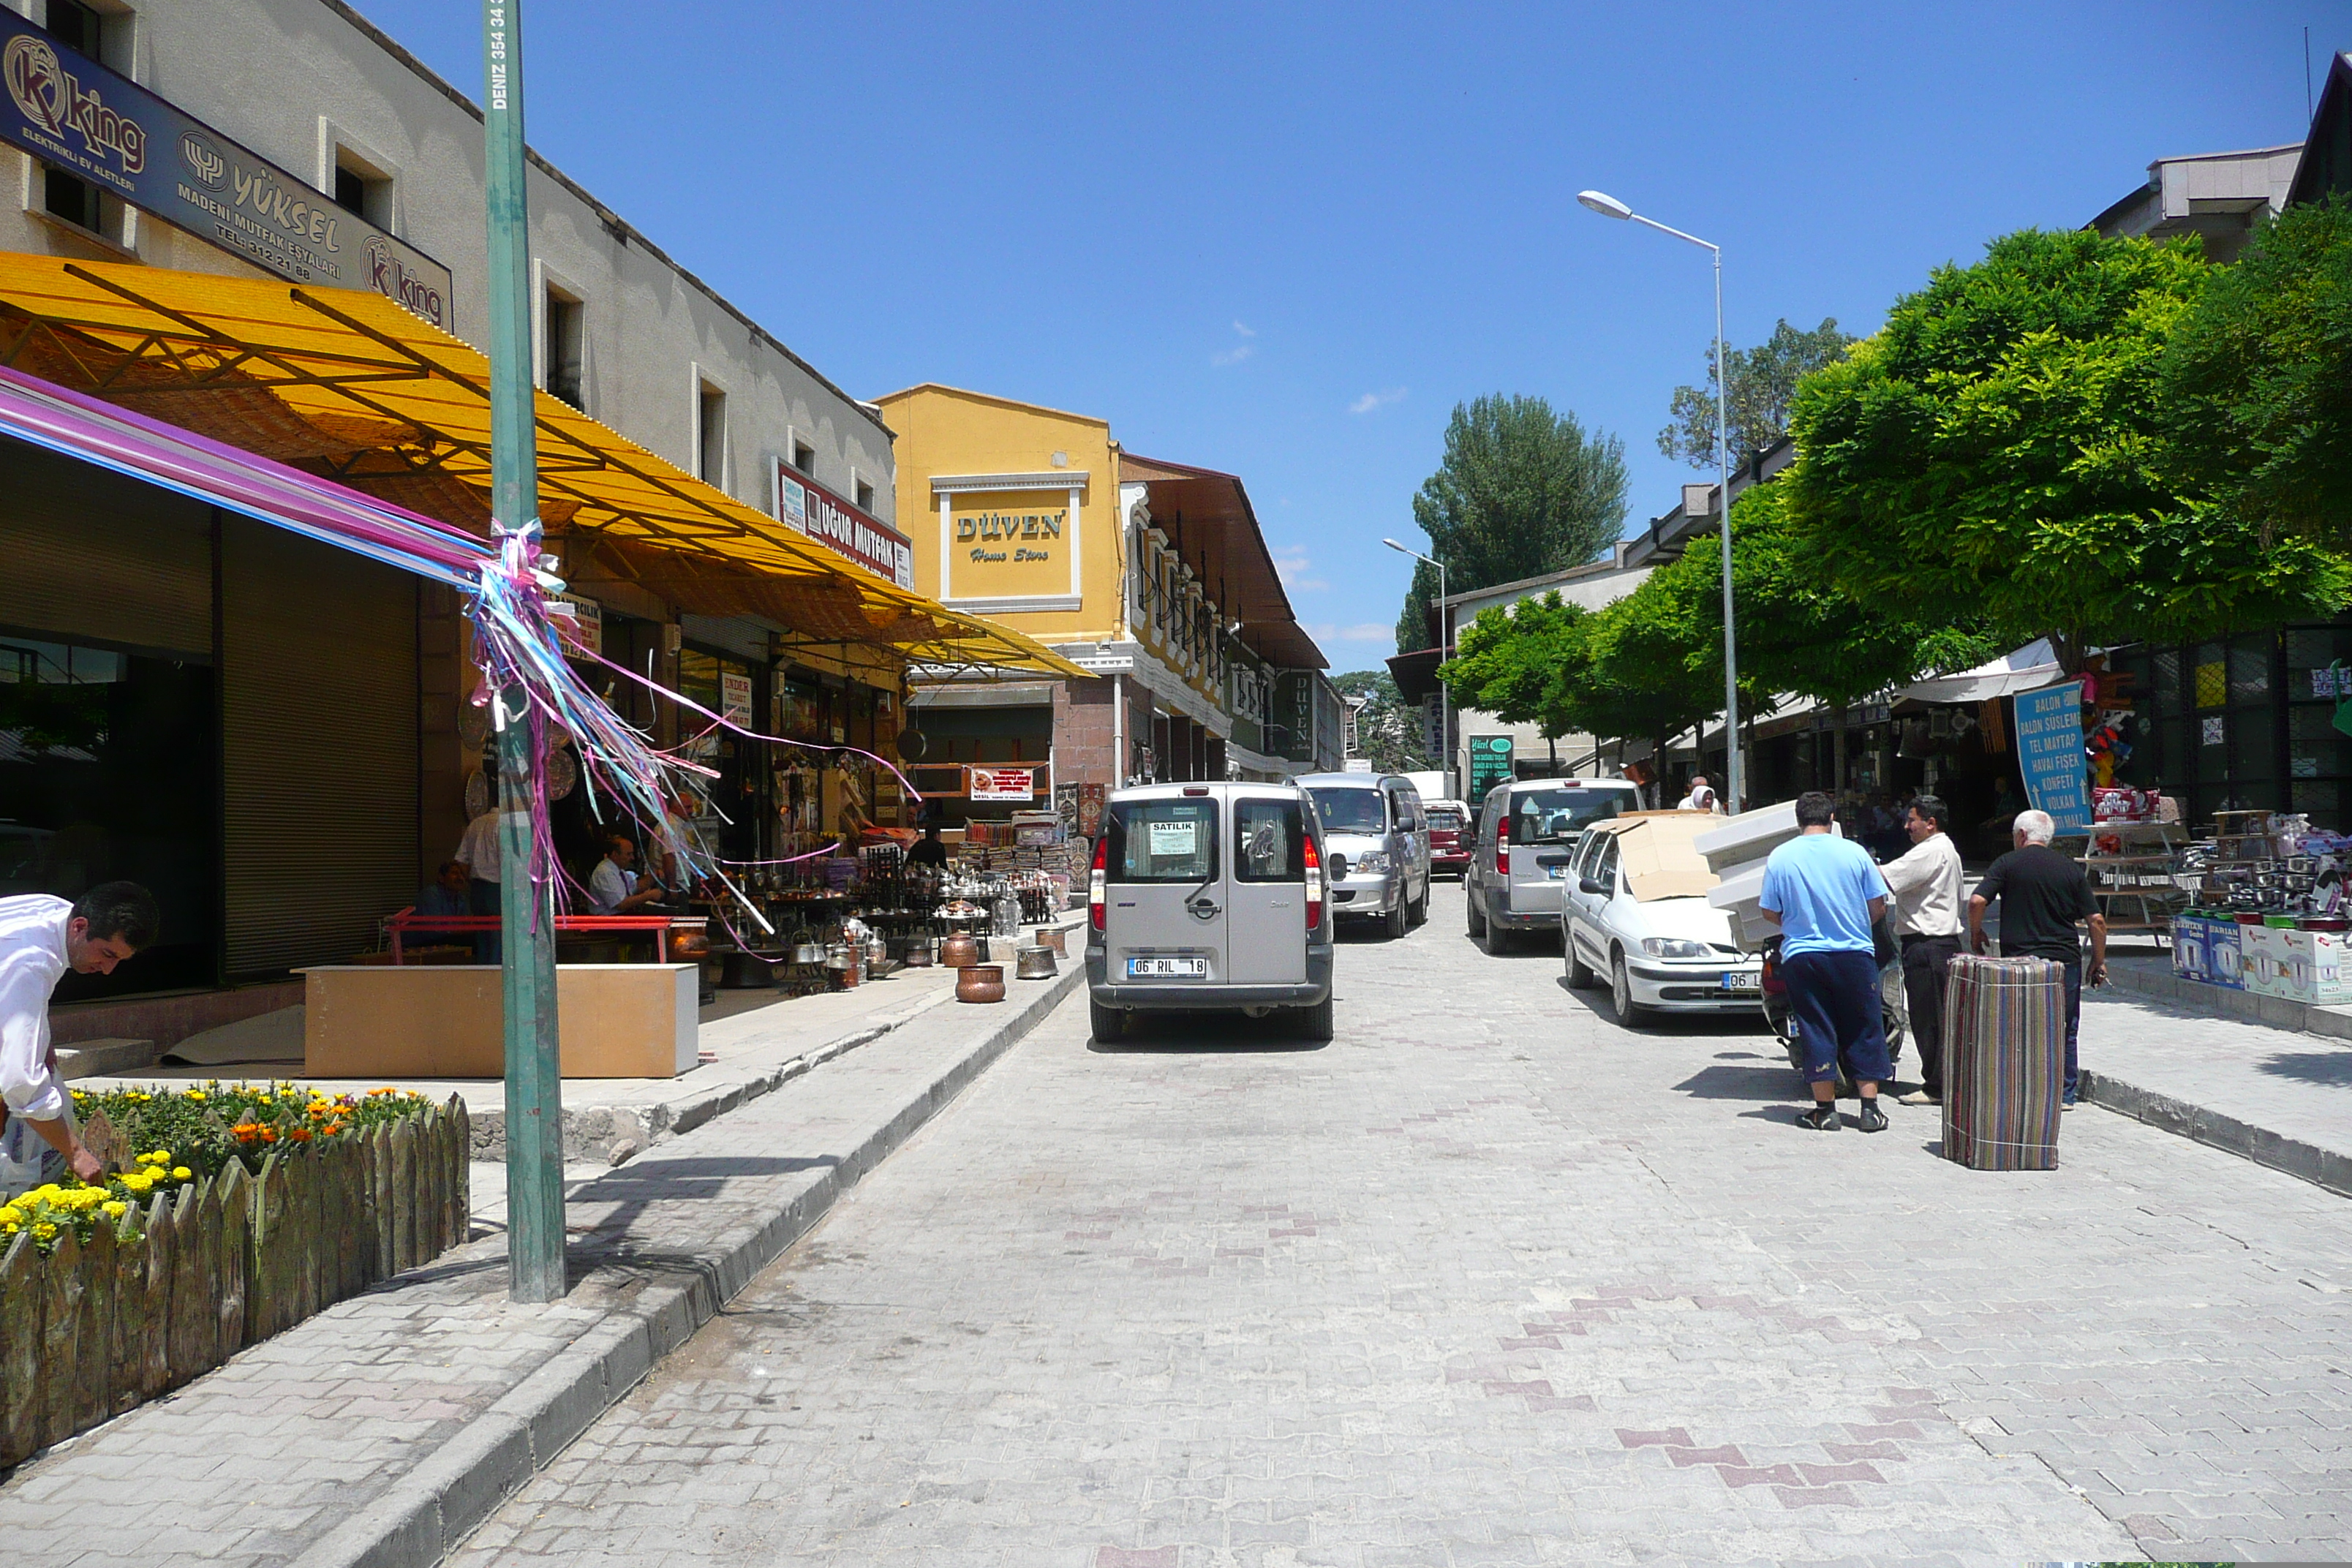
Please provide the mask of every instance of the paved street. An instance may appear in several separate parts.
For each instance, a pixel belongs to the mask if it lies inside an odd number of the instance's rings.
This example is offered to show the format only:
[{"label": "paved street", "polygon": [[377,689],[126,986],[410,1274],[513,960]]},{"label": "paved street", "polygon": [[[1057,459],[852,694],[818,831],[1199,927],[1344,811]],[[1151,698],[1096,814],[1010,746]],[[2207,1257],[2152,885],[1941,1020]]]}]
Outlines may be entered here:
[{"label": "paved street", "polygon": [[2063,1168],[2049,1174],[1971,1173],[1932,1156],[1933,1113],[1898,1109],[1885,1135],[1801,1133],[1790,1121],[1793,1079],[1759,1024],[1684,1023],[1629,1035],[1562,985],[1556,951],[1488,959],[1464,939],[1460,892],[1441,887],[1430,925],[1396,945],[1362,936],[1341,949],[1338,1039],[1303,1049],[1251,1025],[1160,1028],[1114,1049],[1094,1049],[1074,997],[481,1530],[459,1563],[992,1563],[1100,1568],[1655,1561],[2344,1557],[2352,1548],[2352,1470],[2340,1447],[2352,1400],[2352,1204],[2304,1183],[2092,1108],[2066,1119]]}]

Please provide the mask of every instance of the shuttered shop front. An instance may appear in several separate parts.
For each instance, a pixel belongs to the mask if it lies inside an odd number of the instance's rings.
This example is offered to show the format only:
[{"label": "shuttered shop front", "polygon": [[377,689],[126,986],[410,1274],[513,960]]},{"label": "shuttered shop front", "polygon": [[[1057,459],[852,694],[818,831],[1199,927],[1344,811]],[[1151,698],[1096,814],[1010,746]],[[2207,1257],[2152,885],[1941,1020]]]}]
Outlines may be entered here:
[{"label": "shuttered shop front", "polygon": [[222,525],[222,611],[226,971],[233,979],[347,960],[373,945],[379,918],[414,901],[418,862],[418,700],[416,584],[407,574],[282,531],[232,517]]}]

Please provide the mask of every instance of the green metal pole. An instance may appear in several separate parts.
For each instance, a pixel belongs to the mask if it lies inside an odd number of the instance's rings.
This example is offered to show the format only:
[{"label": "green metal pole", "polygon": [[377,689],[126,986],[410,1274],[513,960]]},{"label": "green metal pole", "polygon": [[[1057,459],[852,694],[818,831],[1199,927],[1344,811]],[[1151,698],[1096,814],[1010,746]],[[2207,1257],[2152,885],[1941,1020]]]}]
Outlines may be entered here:
[{"label": "green metal pole", "polygon": [[[565,1291],[561,1091],[551,889],[533,883],[533,775],[539,765],[524,694],[513,687],[500,693],[502,988],[510,1299],[540,1304],[561,1300]],[[494,519],[501,531],[529,531],[533,559],[537,555],[536,460],[529,288],[530,248],[522,93],[520,0],[485,0],[485,138]]]}]

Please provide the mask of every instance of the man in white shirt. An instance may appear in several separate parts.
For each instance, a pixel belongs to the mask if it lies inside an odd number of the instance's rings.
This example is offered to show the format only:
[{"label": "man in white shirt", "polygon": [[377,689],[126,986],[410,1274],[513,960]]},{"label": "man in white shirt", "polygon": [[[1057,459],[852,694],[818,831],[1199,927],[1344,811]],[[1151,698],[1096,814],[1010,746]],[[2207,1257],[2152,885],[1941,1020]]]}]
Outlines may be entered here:
[{"label": "man in white shirt", "polygon": [[1688,794],[1677,805],[1677,810],[1714,812],[1717,809],[1718,799],[1705,774],[1696,774],[1691,781]]},{"label": "man in white shirt", "polygon": [[152,895],[135,883],[118,881],[99,885],[75,902],[43,894],[0,899],[0,1130],[18,1117],[84,1182],[96,1182],[103,1172],[100,1161],[79,1142],[69,1116],[69,1101],[51,1045],[47,1013],[51,994],[65,971],[105,974],[154,940],[159,918]]},{"label": "man in white shirt", "polygon": [[1880,869],[1892,896],[1893,922],[1900,942],[1910,1031],[1921,1056],[1923,1088],[1901,1096],[1901,1104],[1939,1104],[1942,1093],[1942,1023],[1946,984],[1950,962],[1962,949],[1962,859],[1948,832],[1950,809],[1938,796],[1922,794],[1910,805],[1903,825],[1913,847]]},{"label": "man in white shirt", "polygon": [[633,874],[637,847],[633,840],[617,833],[609,839],[607,852],[592,872],[588,889],[593,913],[603,915],[633,913],[662,898],[665,889],[652,879]]},{"label": "man in white shirt", "polygon": [[[496,918],[502,914],[500,812],[495,805],[468,822],[453,859],[467,868],[471,915]],[[497,932],[483,932],[474,939],[477,963],[499,963],[501,957],[500,938]]]}]

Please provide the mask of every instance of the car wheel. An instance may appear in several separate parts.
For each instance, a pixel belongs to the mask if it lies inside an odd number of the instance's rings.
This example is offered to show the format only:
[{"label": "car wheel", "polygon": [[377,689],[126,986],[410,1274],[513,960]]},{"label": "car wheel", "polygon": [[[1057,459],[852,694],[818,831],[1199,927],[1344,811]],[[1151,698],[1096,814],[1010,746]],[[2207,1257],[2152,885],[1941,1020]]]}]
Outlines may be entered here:
[{"label": "car wheel", "polygon": [[1412,903],[1409,913],[1410,924],[1417,929],[1428,921],[1430,897],[1428,885],[1425,881],[1421,898]]},{"label": "car wheel", "polygon": [[1474,940],[1482,938],[1486,934],[1487,924],[1476,893],[1474,889],[1467,889],[1465,885],[1465,897],[1467,934]]},{"label": "car wheel", "polygon": [[1512,944],[1512,934],[1499,924],[1490,920],[1486,922],[1483,936],[1483,949],[1489,956],[1500,956],[1508,952]]},{"label": "car wheel", "polygon": [[1328,995],[1323,1001],[1314,1005],[1295,1009],[1293,1013],[1297,1032],[1303,1037],[1313,1042],[1327,1043],[1332,1039],[1334,1032],[1332,998]]},{"label": "car wheel", "polygon": [[1406,934],[1408,928],[1407,902],[1401,889],[1397,899],[1385,918],[1385,935],[1390,940],[1401,939]]},{"label": "car wheel", "polygon": [[1612,1012],[1616,1022],[1627,1028],[1642,1027],[1647,1012],[1633,1001],[1628,969],[1622,952],[1612,955],[1611,992]]},{"label": "car wheel", "polygon": [[1571,933],[1564,926],[1561,934],[1565,956],[1566,983],[1572,989],[1582,990],[1591,988],[1596,983],[1597,975],[1582,960],[1576,948]]},{"label": "car wheel", "polygon": [[1118,1042],[1126,1033],[1129,1015],[1123,1010],[1107,1006],[1089,998],[1089,1015],[1092,1037],[1098,1042],[1107,1044]]}]

